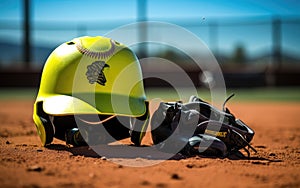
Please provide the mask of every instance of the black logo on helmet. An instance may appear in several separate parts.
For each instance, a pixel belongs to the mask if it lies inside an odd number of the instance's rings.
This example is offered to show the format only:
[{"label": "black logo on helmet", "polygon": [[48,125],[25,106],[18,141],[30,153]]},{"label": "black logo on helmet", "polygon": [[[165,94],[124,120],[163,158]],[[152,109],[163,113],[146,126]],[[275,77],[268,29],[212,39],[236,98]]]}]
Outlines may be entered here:
[{"label": "black logo on helmet", "polygon": [[96,82],[100,84],[101,85],[105,86],[106,80],[106,78],[104,74],[103,69],[106,67],[110,67],[103,61],[96,61],[89,65],[87,66],[87,70],[86,74],[87,78],[88,79],[90,84],[94,84]]}]

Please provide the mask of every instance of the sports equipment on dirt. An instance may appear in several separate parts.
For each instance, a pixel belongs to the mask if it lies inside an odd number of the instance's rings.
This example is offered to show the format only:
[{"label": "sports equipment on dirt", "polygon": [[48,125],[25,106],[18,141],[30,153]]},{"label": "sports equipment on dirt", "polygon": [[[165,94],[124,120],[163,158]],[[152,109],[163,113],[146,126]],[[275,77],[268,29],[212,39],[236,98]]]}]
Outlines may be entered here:
[{"label": "sports equipment on dirt", "polygon": [[[230,95],[224,103],[222,111],[218,109],[206,102],[195,96],[191,96],[189,102],[184,104],[181,102],[165,103],[161,103],[158,109],[154,113],[151,122],[152,130],[151,132],[153,141],[158,147],[158,149],[168,152],[170,152],[179,140],[186,143],[180,153],[187,155],[192,155],[196,154],[209,155],[224,157],[243,148],[247,153],[249,157],[250,153],[247,147],[256,152],[256,150],[249,144],[254,136],[254,131],[242,121],[236,118],[225,106],[226,102],[234,95]],[[172,141],[168,141],[170,137]]]},{"label": "sports equipment on dirt", "polygon": [[[43,69],[39,90],[34,106],[33,118],[43,146],[51,143],[54,137],[65,140],[65,133],[70,130],[77,127],[76,123],[80,122],[90,130],[93,124],[104,124],[105,130],[114,132],[113,137],[126,137],[131,136],[132,140],[136,145],[140,144],[144,134],[143,132],[146,128],[149,115],[146,104],[143,83],[143,79],[140,64],[135,54],[126,46],[109,38],[99,36],[95,37],[90,37],[86,36],[77,38],[62,44],[51,53],[46,62]],[[119,117],[128,123],[122,130],[120,127],[121,123]]]}]

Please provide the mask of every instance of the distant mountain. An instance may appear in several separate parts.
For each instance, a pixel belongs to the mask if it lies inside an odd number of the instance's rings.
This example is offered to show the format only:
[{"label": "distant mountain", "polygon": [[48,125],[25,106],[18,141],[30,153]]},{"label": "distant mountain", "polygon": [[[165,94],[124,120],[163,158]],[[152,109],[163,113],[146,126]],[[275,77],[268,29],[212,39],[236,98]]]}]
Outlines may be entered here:
[{"label": "distant mountain", "polygon": [[[247,63],[253,64],[257,64],[261,63],[272,62],[273,60],[273,54],[269,54],[264,54],[259,56],[253,57],[247,61],[249,62]],[[295,64],[299,65],[300,63],[300,59],[294,56],[287,53],[282,53],[281,56],[281,63],[284,64],[292,65]]]},{"label": "distant mountain", "polygon": [[[23,49],[21,44],[17,44],[8,42],[0,41],[0,66],[8,66],[16,64],[21,64],[23,57]],[[182,52],[174,48],[170,47],[165,50],[161,51],[157,53],[151,54],[152,56],[167,59],[175,63],[181,67],[186,70],[194,70],[196,65],[191,58]],[[50,54],[57,46],[50,47],[44,46],[32,46],[32,64],[37,65],[43,65]],[[272,53],[265,53],[265,54],[249,57],[246,60],[245,65],[263,65],[272,62],[273,58]],[[282,61],[282,64],[287,65],[300,65],[300,58],[290,55],[287,53],[282,53],[281,57]],[[220,53],[215,57],[220,65],[230,65],[232,58],[230,55]],[[150,69],[157,69],[161,71],[162,67],[158,67],[154,68],[150,66],[152,68],[147,67]],[[138,56],[141,57],[137,51]],[[192,52],[195,54],[197,52]]]},{"label": "distant mountain", "polygon": [[[4,65],[5,66],[14,63],[18,63],[22,62],[23,56],[23,49],[22,45],[18,44],[0,41],[0,65]],[[50,48],[52,47],[38,46],[33,46],[32,49],[32,61],[34,64],[38,64],[43,65],[45,61],[49,55],[53,50],[56,47]]]}]

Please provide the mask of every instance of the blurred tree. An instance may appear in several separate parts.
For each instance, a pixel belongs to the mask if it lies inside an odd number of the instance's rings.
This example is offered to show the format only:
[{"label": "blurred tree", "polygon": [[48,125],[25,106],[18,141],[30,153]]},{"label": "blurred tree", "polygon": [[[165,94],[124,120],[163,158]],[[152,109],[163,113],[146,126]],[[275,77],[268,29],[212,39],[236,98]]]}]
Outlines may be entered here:
[{"label": "blurred tree", "polygon": [[165,59],[166,59],[176,64],[185,70],[198,70],[199,68],[195,62],[194,61],[194,60],[181,50],[169,46],[164,49],[153,56],[158,57]]},{"label": "blurred tree", "polygon": [[231,62],[235,64],[244,64],[246,61],[246,56],[245,47],[244,49],[243,45],[237,45],[234,52],[232,56],[232,60]]}]

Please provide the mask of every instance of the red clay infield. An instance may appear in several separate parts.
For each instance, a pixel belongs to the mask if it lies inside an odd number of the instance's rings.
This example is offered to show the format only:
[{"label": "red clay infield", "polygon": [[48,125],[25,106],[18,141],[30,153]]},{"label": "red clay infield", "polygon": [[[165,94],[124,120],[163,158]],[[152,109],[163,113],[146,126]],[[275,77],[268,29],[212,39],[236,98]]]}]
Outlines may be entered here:
[{"label": "red clay infield", "polygon": [[[258,154],[252,153],[251,158],[242,160],[196,157],[177,160],[167,160],[153,166],[145,167],[130,167],[116,163],[97,155],[87,147],[71,148],[65,147],[64,142],[57,140],[48,148],[41,147],[32,119],[32,108],[33,102],[24,100],[14,101],[1,100],[0,105],[0,181],[0,187],[155,187],[159,188],[176,187],[300,187],[300,102],[245,102],[229,104],[228,106],[235,115],[247,123],[256,133],[251,144],[258,150]],[[119,163],[132,164],[146,161],[146,159],[138,158],[124,158],[120,157],[113,159]],[[145,146],[152,143],[148,134],[144,142]]]}]

